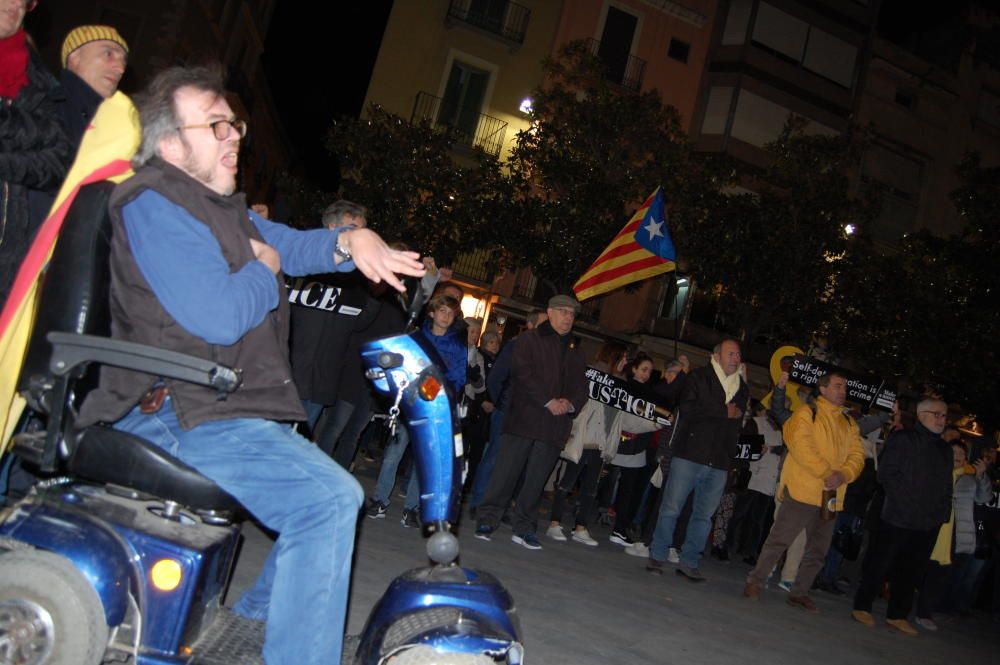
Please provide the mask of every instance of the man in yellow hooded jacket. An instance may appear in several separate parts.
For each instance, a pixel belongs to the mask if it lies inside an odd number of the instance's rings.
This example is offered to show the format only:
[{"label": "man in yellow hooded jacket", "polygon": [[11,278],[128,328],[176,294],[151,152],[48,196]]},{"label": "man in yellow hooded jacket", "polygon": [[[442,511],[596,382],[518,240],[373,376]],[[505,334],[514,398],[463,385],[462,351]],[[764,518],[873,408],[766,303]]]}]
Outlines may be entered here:
[{"label": "man in yellow hooded jacket", "polygon": [[819,611],[807,594],[815,577],[822,567],[833,536],[835,522],[830,514],[823,516],[824,492],[835,492],[835,499],[828,507],[835,511],[842,507],[847,485],[860,475],[865,460],[858,427],[855,421],[843,411],[847,390],[846,378],[834,371],[820,378],[818,383],[819,395],[814,404],[800,406],[782,428],[788,452],[782,471],[778,491],[782,505],[754,568],[747,577],[744,596],[753,600],[758,600],[762,585],[782,554],[803,528],[807,536],[806,550],[787,600],[788,604],[812,613]]}]

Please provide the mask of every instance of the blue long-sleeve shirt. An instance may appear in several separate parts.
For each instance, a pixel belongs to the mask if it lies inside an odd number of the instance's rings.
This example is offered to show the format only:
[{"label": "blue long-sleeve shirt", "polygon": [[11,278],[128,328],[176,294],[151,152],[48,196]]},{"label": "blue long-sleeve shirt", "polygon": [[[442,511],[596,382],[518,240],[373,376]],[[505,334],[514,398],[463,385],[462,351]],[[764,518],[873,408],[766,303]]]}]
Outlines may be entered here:
[{"label": "blue long-sleeve shirt", "polygon": [[444,370],[446,379],[454,391],[456,399],[461,399],[466,381],[467,375],[467,348],[464,337],[460,337],[454,329],[449,329],[442,335],[433,335],[429,320],[425,320],[421,330],[422,335],[435,347],[445,364]]},{"label": "blue long-sleeve shirt", "polygon": [[[231,345],[256,326],[277,306],[284,287],[265,264],[255,259],[235,272],[231,271],[218,243],[208,226],[155,191],[147,190],[122,208],[122,216],[132,253],[141,272],[165,310],[188,332],[212,344]],[[340,230],[324,229],[301,231],[265,219],[248,210],[250,218],[267,244],[273,247],[280,255],[282,271],[293,276],[354,269],[353,261],[336,264],[333,253]]]}]

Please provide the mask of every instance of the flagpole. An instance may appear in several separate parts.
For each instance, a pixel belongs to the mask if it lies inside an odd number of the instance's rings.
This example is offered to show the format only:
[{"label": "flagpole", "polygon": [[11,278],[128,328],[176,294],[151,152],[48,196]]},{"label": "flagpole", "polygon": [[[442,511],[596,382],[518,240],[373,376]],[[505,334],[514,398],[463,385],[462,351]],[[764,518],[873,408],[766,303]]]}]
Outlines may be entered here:
[{"label": "flagpole", "polygon": [[683,336],[684,329],[690,314],[690,312],[696,287],[696,280],[692,277],[688,277],[688,294],[686,298],[683,316],[681,323],[679,336]]}]

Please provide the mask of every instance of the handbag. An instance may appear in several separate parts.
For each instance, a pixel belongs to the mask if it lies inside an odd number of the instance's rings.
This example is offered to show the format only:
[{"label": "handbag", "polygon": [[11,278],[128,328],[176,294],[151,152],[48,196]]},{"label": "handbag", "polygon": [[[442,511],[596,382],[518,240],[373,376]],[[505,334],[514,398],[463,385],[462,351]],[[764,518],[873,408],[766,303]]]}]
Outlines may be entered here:
[{"label": "handbag", "polygon": [[745,491],[747,489],[752,473],[748,465],[743,464],[739,464],[731,468],[727,481],[727,485],[726,492],[732,493]]},{"label": "handbag", "polygon": [[855,561],[859,555],[862,543],[863,535],[862,531],[853,529],[850,524],[843,524],[835,531],[832,542],[833,547],[842,554],[844,558],[850,561]]}]

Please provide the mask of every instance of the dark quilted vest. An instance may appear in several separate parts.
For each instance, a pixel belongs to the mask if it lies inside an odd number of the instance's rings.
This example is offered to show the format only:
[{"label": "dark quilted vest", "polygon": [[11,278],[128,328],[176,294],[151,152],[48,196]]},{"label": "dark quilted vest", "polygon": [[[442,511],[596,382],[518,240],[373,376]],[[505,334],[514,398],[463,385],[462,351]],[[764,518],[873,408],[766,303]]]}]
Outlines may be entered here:
[{"label": "dark quilted vest", "polygon": [[[183,329],[160,304],[133,258],[121,214],[122,208],[147,189],[156,191],[209,227],[233,273],[254,259],[248,238],[263,240],[248,216],[243,195],[221,196],[166,162],[153,160],[114,190],[109,204],[112,221],[110,305],[113,337],[205,358],[242,371],[243,383],[238,390],[220,401],[213,390],[177,381],[166,380],[182,427],[186,430],[206,421],[250,417],[289,421],[305,419],[292,378],[288,358],[289,307],[284,291],[282,274],[275,278],[280,291],[279,306],[231,346],[213,345]],[[101,371],[100,387],[87,396],[78,423],[85,426],[98,421],[113,422],[124,416],[157,381],[157,377],[106,366]]]}]

